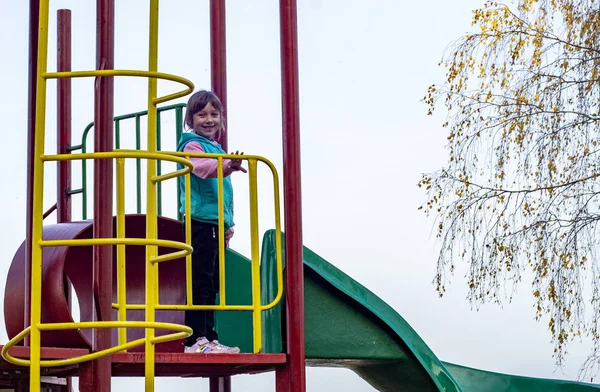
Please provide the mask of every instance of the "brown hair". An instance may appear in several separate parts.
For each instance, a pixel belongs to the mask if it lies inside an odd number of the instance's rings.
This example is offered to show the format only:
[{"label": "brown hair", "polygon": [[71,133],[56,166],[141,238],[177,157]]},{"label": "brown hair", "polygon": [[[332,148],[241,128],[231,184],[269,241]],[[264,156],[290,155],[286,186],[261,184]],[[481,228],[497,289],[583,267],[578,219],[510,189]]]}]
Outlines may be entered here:
[{"label": "brown hair", "polygon": [[221,128],[219,132],[225,132],[225,119],[223,115],[223,106],[220,100],[212,91],[202,90],[193,94],[188,100],[185,118],[185,124],[189,129],[193,129],[193,116],[205,108],[209,103],[218,111],[221,118]]}]

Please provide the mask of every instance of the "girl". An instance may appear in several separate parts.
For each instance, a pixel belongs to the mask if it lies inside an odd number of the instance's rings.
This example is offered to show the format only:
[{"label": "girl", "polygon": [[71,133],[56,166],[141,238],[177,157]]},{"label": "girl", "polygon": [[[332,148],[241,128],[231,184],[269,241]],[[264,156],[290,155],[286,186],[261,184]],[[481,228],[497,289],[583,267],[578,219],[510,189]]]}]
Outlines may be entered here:
[{"label": "girl", "polygon": [[[195,158],[190,158],[194,166],[190,190],[191,204],[191,230],[193,251],[192,256],[192,289],[194,305],[215,305],[219,285],[218,178],[217,180],[218,160],[210,158]],[[222,104],[216,95],[208,91],[199,91],[191,96],[187,104],[185,124],[191,132],[183,133],[177,147],[177,151],[200,153],[225,153],[215,139],[224,130],[225,120],[222,115]],[[239,348],[226,346],[219,343],[217,333],[214,329],[214,310],[187,310],[185,314],[185,324],[193,329],[193,333],[184,343],[186,353],[239,353]],[[230,176],[235,171],[247,172],[242,166],[241,159],[223,159],[223,183],[225,236],[226,246],[233,233],[233,195]],[[179,183],[181,194],[181,212],[185,212],[185,177],[179,177]]]}]

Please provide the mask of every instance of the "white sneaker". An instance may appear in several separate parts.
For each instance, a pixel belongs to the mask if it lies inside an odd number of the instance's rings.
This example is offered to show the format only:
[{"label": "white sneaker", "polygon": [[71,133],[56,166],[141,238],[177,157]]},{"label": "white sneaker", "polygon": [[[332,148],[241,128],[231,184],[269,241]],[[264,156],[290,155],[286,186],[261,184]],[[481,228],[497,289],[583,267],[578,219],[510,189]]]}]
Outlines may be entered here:
[{"label": "white sneaker", "polygon": [[192,346],[184,346],[184,352],[187,353],[216,354],[235,354],[240,353],[240,349],[237,347],[230,347],[219,343],[217,339],[210,342],[204,337],[200,337]]},{"label": "white sneaker", "polygon": [[206,353],[210,351],[209,342],[205,337],[200,337],[202,338],[198,338],[196,342],[191,346],[184,346],[184,352],[187,353]]},{"label": "white sneaker", "polygon": [[214,340],[208,344],[212,345],[212,349],[216,352],[231,354],[236,354],[240,353],[240,351],[239,347],[230,347],[219,343],[218,340]]}]

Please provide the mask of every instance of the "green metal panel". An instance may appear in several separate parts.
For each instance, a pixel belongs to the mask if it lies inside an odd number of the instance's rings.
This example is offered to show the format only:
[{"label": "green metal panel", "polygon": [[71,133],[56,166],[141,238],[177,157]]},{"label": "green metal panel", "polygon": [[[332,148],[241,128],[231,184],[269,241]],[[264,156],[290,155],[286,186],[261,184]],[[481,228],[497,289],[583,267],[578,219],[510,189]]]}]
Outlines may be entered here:
[{"label": "green metal panel", "polygon": [[[274,245],[274,231],[268,231],[264,236],[262,244],[260,272],[261,274],[261,302],[265,304],[272,302],[276,296],[277,290],[276,253],[276,249]],[[282,312],[285,302],[285,291],[284,296],[279,304],[273,308],[262,313],[263,331],[263,351],[266,353],[280,353],[284,351],[282,346],[285,334],[282,330],[285,325],[285,312]],[[285,260],[285,249],[282,250],[283,259]],[[284,246],[282,241],[282,248]]]},{"label": "green metal panel", "polygon": [[[176,142],[178,141],[183,130],[183,110],[186,106],[185,102],[157,108],[157,147],[158,151],[162,151],[161,144],[162,139],[161,132],[161,113],[164,112],[174,110],[176,118],[175,131]],[[141,146],[141,117],[148,115],[147,111],[140,111],[114,117],[115,127],[115,149],[121,149],[121,121],[131,119],[135,119],[135,128],[136,150],[140,150]],[[87,206],[87,164],[86,160],[82,160],[82,188],[70,194],[82,193],[82,219],[86,220],[88,215]],[[141,173],[142,167],[140,158],[136,158],[136,213],[142,213],[142,202]],[[82,144],[70,147],[69,152],[81,150],[83,153],[87,152],[87,142],[88,134],[95,124],[91,122],[85,128],[82,135]],[[158,183],[157,210],[158,215],[162,215],[162,183]],[[157,175],[162,174],[162,162],[158,160]],[[184,219],[178,215],[180,220]],[[179,197],[176,202],[179,203]]]},{"label": "green metal panel", "polygon": [[[231,346],[236,346],[240,348],[241,352],[249,353],[253,353],[253,336],[252,313],[249,311],[216,311],[215,318],[216,329],[219,335],[219,340],[224,344]],[[231,249],[227,249],[225,257],[226,261],[225,271],[226,301],[228,305],[252,305],[251,288],[251,277],[250,260]]]}]

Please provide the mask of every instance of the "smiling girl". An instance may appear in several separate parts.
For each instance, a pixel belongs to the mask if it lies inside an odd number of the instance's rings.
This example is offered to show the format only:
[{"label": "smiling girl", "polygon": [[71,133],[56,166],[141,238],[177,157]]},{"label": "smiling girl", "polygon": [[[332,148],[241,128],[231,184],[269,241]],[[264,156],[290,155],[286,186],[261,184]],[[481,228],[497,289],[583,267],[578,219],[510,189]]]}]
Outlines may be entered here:
[{"label": "smiling girl", "polygon": [[[219,269],[218,190],[218,161],[214,158],[191,158],[194,168],[191,177],[190,197],[191,201],[191,228],[193,252],[192,257],[192,293],[193,305],[214,305],[219,288]],[[183,133],[177,147],[177,151],[196,153],[225,153],[216,139],[220,133],[225,131],[225,120],[222,114],[222,103],[214,93],[207,91],[198,91],[190,97],[188,102],[185,123],[190,132]],[[219,343],[217,333],[214,329],[214,310],[187,310],[185,316],[185,324],[193,329],[193,333],[184,343],[186,353],[239,353],[239,348],[226,346]],[[224,226],[226,246],[233,233],[233,193],[230,176],[235,171],[247,172],[242,166],[242,159],[223,159]],[[181,192],[181,212],[185,214],[185,177],[179,177],[179,184]]]}]

